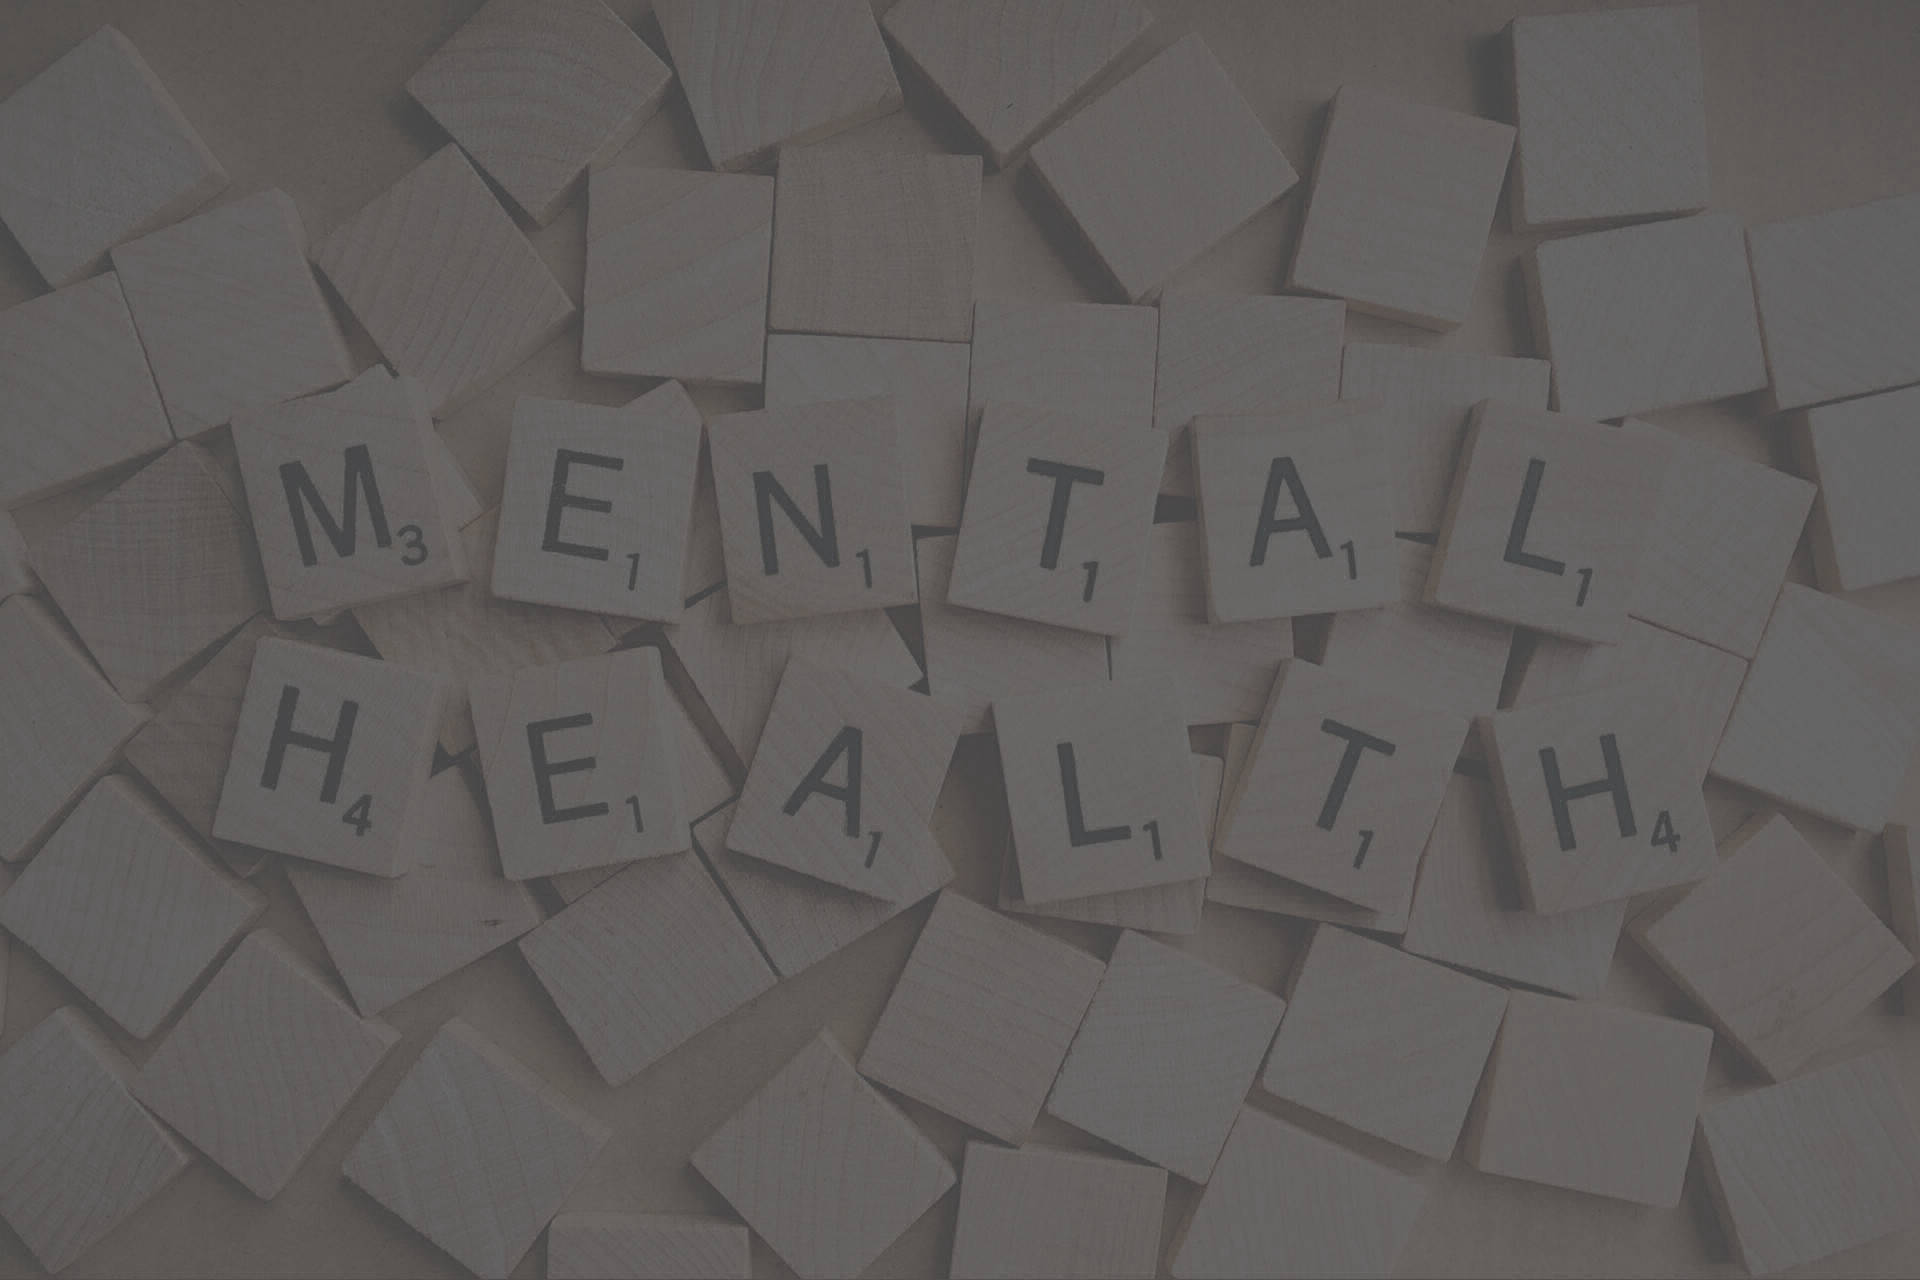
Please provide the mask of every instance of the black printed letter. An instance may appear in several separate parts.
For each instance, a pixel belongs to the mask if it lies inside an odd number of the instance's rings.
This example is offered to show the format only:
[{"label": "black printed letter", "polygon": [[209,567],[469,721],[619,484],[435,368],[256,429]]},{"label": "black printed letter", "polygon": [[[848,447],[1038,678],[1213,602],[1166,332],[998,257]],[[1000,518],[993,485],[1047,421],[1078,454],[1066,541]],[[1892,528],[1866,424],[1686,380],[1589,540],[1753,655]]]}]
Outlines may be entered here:
[{"label": "black printed letter", "polygon": [[528,723],[526,731],[530,756],[543,824],[549,825],[581,819],[604,816],[611,811],[605,802],[595,802],[562,809],[556,806],[552,783],[555,777],[571,773],[592,771],[596,767],[597,757],[589,756],[556,762],[548,760],[545,739],[547,734],[570,729],[589,727],[593,724],[593,716],[587,713]]},{"label": "black printed letter", "polygon": [[[788,816],[795,816],[810,795],[817,794],[842,802],[845,812],[845,831],[848,837],[859,837],[860,831],[862,749],[863,735],[860,729],[848,725],[839,732],[786,801],[782,811]],[[844,786],[835,786],[825,782],[825,775],[843,753],[847,759],[847,779]]]},{"label": "black printed letter", "polygon": [[[1264,565],[1270,536],[1275,533],[1306,531],[1318,559],[1331,558],[1332,550],[1291,457],[1278,457],[1271,462],[1249,564],[1253,567]],[[1297,514],[1284,520],[1276,519],[1277,504],[1283,487],[1290,494]]]},{"label": "black printed letter", "polygon": [[624,468],[624,459],[566,449],[556,449],[541,551],[600,561],[608,560],[610,552],[607,548],[562,541],[561,524],[565,510],[571,508],[603,513],[612,512],[611,500],[582,497],[568,491],[567,482],[569,470],[574,465],[596,467],[618,472]]},{"label": "black printed letter", "polygon": [[1086,827],[1077,775],[1077,768],[1073,745],[1068,742],[1057,743],[1057,755],[1065,799],[1066,812],[1071,846],[1075,848],[1131,839],[1131,827],[1126,825],[1090,829]]},{"label": "black printed letter", "polygon": [[1078,482],[1098,486],[1104,484],[1104,471],[1029,457],[1026,466],[1027,473],[1048,477],[1054,482],[1040,562],[1043,569],[1052,570],[1057,567],[1064,532],[1072,486]]},{"label": "black printed letter", "polygon": [[1525,551],[1524,546],[1546,466],[1544,459],[1535,458],[1530,460],[1517,507],[1511,524],[1504,555],[1505,562],[1559,576],[1565,573],[1566,566],[1564,562]]},{"label": "black printed letter", "polygon": [[1563,785],[1555,751],[1552,747],[1542,748],[1539,753],[1561,850],[1570,851],[1577,846],[1568,807],[1570,801],[1600,794],[1612,793],[1620,837],[1633,837],[1636,829],[1627,783],[1614,734],[1605,734],[1599,740],[1606,773],[1605,777],[1597,781],[1568,788]]},{"label": "black printed letter", "polygon": [[831,569],[840,564],[828,466],[819,462],[813,469],[819,518],[817,527],[806,519],[791,497],[770,471],[756,471],[753,475],[764,574],[773,576],[779,573],[778,555],[772,523],[771,505],[778,504],[822,562]]},{"label": "black printed letter", "polygon": [[1370,750],[1389,757],[1395,753],[1396,745],[1331,719],[1322,719],[1321,730],[1344,740],[1347,744],[1333,780],[1317,819],[1318,828],[1332,832],[1363,753]]},{"label": "black printed letter", "polygon": [[337,799],[359,705],[353,700],[342,701],[332,739],[294,731],[293,719],[299,698],[299,690],[291,685],[284,685],[261,779],[263,788],[277,789],[286,751],[290,746],[326,753],[328,761],[319,800],[325,804],[333,804]]},{"label": "black printed letter", "polygon": [[307,518],[309,507],[337,555],[344,558],[354,554],[357,538],[358,494],[365,489],[369,521],[377,547],[387,548],[391,543],[387,520],[375,478],[368,446],[360,444],[348,447],[344,453],[344,475],[341,519],[337,523],[302,462],[292,461],[281,464],[279,470],[302,563],[309,568],[317,565],[317,556]]}]

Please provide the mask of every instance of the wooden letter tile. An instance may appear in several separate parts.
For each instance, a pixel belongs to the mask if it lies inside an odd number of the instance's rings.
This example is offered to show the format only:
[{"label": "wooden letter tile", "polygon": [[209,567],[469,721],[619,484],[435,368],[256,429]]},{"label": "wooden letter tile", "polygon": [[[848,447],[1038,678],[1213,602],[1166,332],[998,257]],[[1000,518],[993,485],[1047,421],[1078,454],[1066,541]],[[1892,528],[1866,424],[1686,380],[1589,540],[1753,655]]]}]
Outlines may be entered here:
[{"label": "wooden letter tile", "polygon": [[1910,388],[1810,410],[1792,428],[1800,469],[1820,489],[1809,534],[1819,585],[1830,591],[1857,590],[1920,575],[1920,516],[1906,491],[1913,476],[1920,472],[1920,388]]},{"label": "wooden letter tile", "polygon": [[551,1280],[604,1280],[616,1276],[636,1280],[750,1280],[750,1233],[745,1226],[720,1219],[665,1215],[563,1213],[556,1217],[547,1232],[547,1277]]},{"label": "wooden letter tile", "polygon": [[1150,1280],[1156,1274],[1167,1178],[1164,1170],[1127,1161],[1041,1147],[1012,1150],[981,1142],[967,1143],[949,1275],[956,1280],[1020,1280],[1041,1275],[1066,1280]]}]

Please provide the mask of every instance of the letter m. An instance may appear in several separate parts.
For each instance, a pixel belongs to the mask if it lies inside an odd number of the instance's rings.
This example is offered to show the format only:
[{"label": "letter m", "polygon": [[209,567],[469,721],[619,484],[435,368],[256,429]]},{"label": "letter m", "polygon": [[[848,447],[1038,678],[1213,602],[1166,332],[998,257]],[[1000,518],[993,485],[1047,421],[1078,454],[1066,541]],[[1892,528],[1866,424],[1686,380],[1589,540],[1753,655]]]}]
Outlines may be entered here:
[{"label": "letter m", "polygon": [[365,491],[368,520],[377,546],[384,549],[392,544],[389,527],[374,474],[368,445],[357,443],[344,451],[343,496],[338,520],[316,488],[304,464],[296,460],[281,464],[280,473],[294,533],[303,565],[313,567],[319,562],[308,518],[309,509],[339,558],[351,557],[356,549],[360,492]]}]

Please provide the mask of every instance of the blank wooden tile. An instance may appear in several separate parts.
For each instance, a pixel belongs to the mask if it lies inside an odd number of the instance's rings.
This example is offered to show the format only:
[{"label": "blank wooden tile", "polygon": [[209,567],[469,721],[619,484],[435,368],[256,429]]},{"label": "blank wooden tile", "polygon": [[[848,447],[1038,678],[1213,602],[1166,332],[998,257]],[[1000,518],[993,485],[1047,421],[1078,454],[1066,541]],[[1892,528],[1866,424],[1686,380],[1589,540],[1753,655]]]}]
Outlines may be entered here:
[{"label": "blank wooden tile", "polygon": [[1820,488],[1809,536],[1818,583],[1829,592],[1857,590],[1920,575],[1920,523],[1901,483],[1920,466],[1920,388],[1910,388],[1809,410],[1790,427],[1799,469]]},{"label": "blank wooden tile", "polygon": [[0,218],[49,285],[60,288],[91,272],[114,244],[178,219],[227,186],[227,175],[131,42],[114,27],[103,26],[0,103]]},{"label": "blank wooden tile", "polygon": [[987,404],[1008,401],[1100,421],[1119,434],[1154,426],[1155,364],[1160,313],[1156,308],[1083,303],[1042,302],[1020,299],[982,299],[975,305],[968,410],[970,423],[976,426]]},{"label": "blank wooden tile", "polygon": [[1728,214],[1706,214],[1545,241],[1525,260],[1535,338],[1555,369],[1555,407],[1563,412],[1598,420],[1742,394],[1766,387],[1767,379],[1740,221]]},{"label": "blank wooden tile", "polygon": [[1200,35],[1194,32],[1152,58],[1033,145],[1033,169],[1087,239],[1127,299],[1135,302],[1156,294],[1172,274],[1239,227],[1293,186],[1298,176]]},{"label": "blank wooden tile", "polygon": [[756,384],[762,381],[775,182],[767,177],[662,169],[628,162],[597,167],[590,178],[582,365],[589,373],[678,378],[701,383]]},{"label": "blank wooden tile", "polygon": [[257,643],[214,822],[214,836],[358,871],[393,877],[407,870],[413,852],[406,835],[408,810],[429,775],[445,688],[435,677],[365,657],[271,637]]},{"label": "blank wooden tile", "polygon": [[783,147],[778,165],[768,323],[775,330],[946,341],[968,341],[972,324],[974,257],[981,175],[979,157],[898,153],[835,147]]},{"label": "blank wooden tile", "polygon": [[1420,1181],[1248,1106],[1240,1112],[1219,1163],[1177,1245],[1169,1271],[1181,1280],[1223,1277],[1389,1276],[1423,1206],[1427,1187]]},{"label": "blank wooden tile", "polygon": [[1512,205],[1515,227],[1526,229],[1618,218],[1693,212],[1709,204],[1709,175],[1704,81],[1697,10],[1691,5],[1516,18],[1509,28],[1517,126]]},{"label": "blank wooden tile", "polygon": [[63,1270],[143,1206],[186,1168],[192,1157],[131,1097],[126,1087],[132,1066],[72,1008],[60,1008],[18,1040],[0,1058],[0,1217],[49,1273]]},{"label": "blank wooden tile", "polygon": [[683,596],[679,586],[688,543],[701,431],[700,415],[679,384],[667,383],[619,408],[524,396],[515,403],[492,578],[492,593],[506,600],[598,612],[627,619],[670,620],[678,617]]},{"label": "blank wooden tile", "polygon": [[789,1267],[805,1278],[858,1275],[955,1184],[954,1172],[936,1147],[856,1073],[841,1047],[823,1031],[694,1151],[691,1163]]},{"label": "blank wooden tile", "polygon": [[0,858],[16,860],[37,843],[66,808],[107,765],[114,752],[147,720],[145,708],[123,702],[39,601],[22,595],[0,603],[0,763]]},{"label": "blank wooden tile", "polygon": [[[1890,905],[1889,922],[1895,935],[1910,953],[1920,956],[1920,865],[1916,865],[1916,851],[1908,825],[1901,823],[1889,823],[1883,834]],[[1904,1010],[1911,1016],[1920,1015],[1920,968],[1910,972],[1904,983]]]},{"label": "blank wooden tile", "polygon": [[477,1275],[505,1280],[555,1214],[612,1133],[604,1124],[560,1095],[528,1069],[457,1018],[443,1025],[345,1160],[346,1178]]},{"label": "blank wooden tile", "polygon": [[1786,804],[1859,829],[1873,831],[1883,827],[1920,741],[1920,639],[1910,627],[1844,600],[1790,584],[1781,593],[1713,762],[1711,773]]},{"label": "blank wooden tile", "polygon": [[547,1233],[547,1275],[550,1280],[609,1280],[612,1276],[631,1280],[747,1280],[751,1274],[749,1232],[745,1226],[720,1219],[656,1214],[562,1213],[554,1219]]},{"label": "blank wooden tile", "polygon": [[1548,361],[1381,343],[1347,343],[1343,353],[1340,396],[1348,400],[1377,400],[1379,431],[1389,444],[1396,489],[1395,532],[1433,534],[1440,529],[1469,418],[1475,405],[1489,398],[1535,411],[1548,408],[1552,368]]},{"label": "blank wooden tile", "polygon": [[654,10],[711,166],[723,171],[755,167],[780,143],[806,143],[900,108],[902,95],[871,9],[857,0],[829,0],[802,13],[772,0],[662,0]]},{"label": "blank wooden tile", "polygon": [[313,258],[396,372],[422,381],[431,413],[443,417],[531,355],[571,320],[575,308],[541,259],[456,146],[449,143],[316,243]]},{"label": "blank wooden tile", "polygon": [[1622,519],[1623,513],[1652,511],[1659,502],[1666,458],[1655,443],[1571,417],[1488,401],[1476,409],[1467,434],[1426,589],[1427,602],[1589,643],[1617,643],[1638,583],[1647,528],[1645,520]]},{"label": "blank wooden tile", "polygon": [[1399,599],[1389,455],[1376,428],[1378,406],[1371,401],[1321,406],[1294,406],[1261,414],[1197,419],[1192,434],[1206,562],[1209,618],[1217,622],[1246,621],[1378,606]]},{"label": "blank wooden tile", "polygon": [[1096,958],[949,891],[940,896],[859,1059],[860,1074],[1016,1146],[1026,1140],[1105,969]]},{"label": "blank wooden tile", "polygon": [[960,712],[949,704],[833,667],[793,658],[787,664],[737,806],[728,839],[729,849],[847,888],[901,903],[915,900],[946,857],[931,829],[933,811],[958,737]]},{"label": "blank wooden tile", "polygon": [[704,866],[689,853],[629,866],[520,940],[519,946],[530,967],[608,1085],[621,1086],[699,1033],[772,987],[777,979]]},{"label": "blank wooden tile", "polygon": [[1920,379],[1920,357],[1902,337],[1920,318],[1920,254],[1915,251],[1915,227],[1920,224],[1920,193],[1909,193],[1857,206],[1796,217],[1749,230],[1753,284],[1765,337],[1772,406],[1780,411],[1892,388]]},{"label": "blank wooden tile", "polygon": [[1299,242],[1287,274],[1287,285],[1343,297],[1353,309],[1433,329],[1453,329],[1467,316],[1516,131],[1506,124],[1406,100],[1351,84],[1340,87],[1329,109]]},{"label": "blank wooden tile", "polygon": [[1920,1140],[1905,1095],[1903,1073],[1892,1054],[1880,1053],[1845,1061],[1797,1079],[1715,1102],[1702,1111],[1698,1125],[1700,1154],[1706,1180],[1736,1260],[1752,1275],[1766,1275],[1816,1261],[1910,1227],[1920,1209]]},{"label": "blank wooden tile", "polygon": [[1274,1095],[1442,1162],[1450,1157],[1465,1122],[1507,1003],[1502,989],[1332,926],[1320,925],[1294,974],[1285,1013],[1262,1076],[1262,1087]]},{"label": "blank wooden tile", "polygon": [[967,1143],[949,1274],[956,1280],[1014,1280],[1035,1275],[1083,1280],[1148,1280],[1156,1274],[1166,1181],[1164,1170],[1123,1160],[1042,1147],[1008,1150],[985,1142]]},{"label": "blank wooden tile", "polygon": [[533,221],[542,225],[552,220],[589,164],[615,156],[657,109],[673,76],[664,63],[601,0],[569,0],[556,4],[537,4],[527,0],[492,0],[460,27],[407,82],[407,90]]},{"label": "blank wooden tile", "polygon": [[345,344],[307,260],[307,236],[294,202],[277,187],[219,207],[116,248],[111,257],[175,434],[183,438],[202,434],[240,414],[343,383],[354,373]]},{"label": "blank wooden tile", "polygon": [[0,505],[13,507],[79,483],[100,472],[167,447],[174,439],[124,299],[118,275],[107,273],[0,311],[0,446]]}]

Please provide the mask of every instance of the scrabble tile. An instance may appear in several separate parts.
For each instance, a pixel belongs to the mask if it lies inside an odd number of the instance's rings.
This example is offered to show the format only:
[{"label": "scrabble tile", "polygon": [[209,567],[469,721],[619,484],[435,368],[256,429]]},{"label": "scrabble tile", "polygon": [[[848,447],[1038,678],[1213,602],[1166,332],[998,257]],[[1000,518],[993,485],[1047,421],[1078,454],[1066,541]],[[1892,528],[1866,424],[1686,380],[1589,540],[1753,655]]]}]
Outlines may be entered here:
[{"label": "scrabble tile", "polygon": [[32,590],[36,581],[29,559],[28,550],[11,518],[0,510],[0,600]]},{"label": "scrabble tile", "polygon": [[961,343],[774,333],[766,341],[765,404],[771,410],[824,401],[891,396],[895,405],[907,491],[908,516],[913,525],[953,529],[959,526],[966,471],[969,346]]},{"label": "scrabble tile", "polygon": [[1180,1280],[1225,1276],[1313,1277],[1390,1275],[1423,1205],[1427,1190],[1420,1179],[1403,1174],[1250,1107],[1241,1110],[1217,1167],[1177,1245],[1169,1272]]},{"label": "scrabble tile", "polygon": [[458,1018],[444,1023],[348,1156],[342,1171],[347,1179],[478,1276],[505,1279],[563,1203],[612,1132]]},{"label": "scrabble tile", "polygon": [[1262,1088],[1279,1097],[1436,1160],[1448,1160],[1464,1124],[1505,1010],[1507,997],[1502,989],[1340,929],[1319,925],[1292,979],[1286,1011],[1262,1075]]},{"label": "scrabble tile", "polygon": [[788,1266],[803,1277],[858,1275],[955,1184],[954,1172],[936,1147],[858,1075],[833,1037],[822,1031],[692,1153],[692,1164]]},{"label": "scrabble tile", "polygon": [[680,579],[688,541],[701,431],[700,414],[677,383],[667,383],[619,408],[524,396],[515,403],[491,586],[495,596],[525,603],[593,611],[627,619],[672,620],[680,615]]},{"label": "scrabble tile", "polygon": [[0,1217],[48,1272],[62,1271],[168,1185],[189,1164],[191,1157],[126,1091],[132,1068],[73,1008],[58,1009],[0,1055]]},{"label": "scrabble tile", "polygon": [[1913,957],[1782,815],[1753,819],[1725,843],[1722,860],[1710,876],[1656,919],[1636,924],[1635,932],[1650,955],[1704,1010],[1716,1027],[1775,1081],[1791,1076],[1913,966]]},{"label": "scrabble tile", "polygon": [[751,1276],[749,1231],[745,1226],[715,1218],[650,1214],[564,1213],[556,1217],[548,1230],[546,1273],[550,1280],[598,1280],[617,1275],[642,1280],[747,1280]]},{"label": "scrabble tile", "polygon": [[870,8],[858,0],[828,0],[802,14],[771,0],[662,0],[654,9],[710,164],[723,172],[757,166],[777,145],[818,139],[900,108],[901,91]]},{"label": "scrabble tile", "polygon": [[1164,1170],[1123,1160],[1041,1147],[1009,1150],[985,1142],[967,1143],[949,1274],[957,1280],[1017,1280],[1021,1277],[1048,1276],[1071,1280],[1149,1280],[1156,1274],[1166,1181]]},{"label": "scrabble tile", "polygon": [[946,855],[932,833],[932,815],[958,735],[960,711],[936,699],[891,687],[858,674],[797,659],[788,662],[745,783],[728,838],[729,849],[844,887],[900,903],[914,900]]},{"label": "scrabble tile", "polygon": [[1915,251],[1915,228],[1920,225],[1920,191],[1754,227],[1748,233],[1754,290],[1764,333],[1772,408],[1785,410],[1897,387],[1920,379],[1920,356],[1901,338],[1920,318],[1920,254]]},{"label": "scrabble tile", "polygon": [[689,819],[679,777],[679,747],[666,715],[668,695],[658,650],[642,648],[514,670],[475,681],[470,690],[478,748],[504,874],[513,881],[679,853],[689,848]]},{"label": "scrabble tile", "polygon": [[[1297,174],[1198,33],[1188,35],[1100,95],[1032,146],[1031,159],[1036,174],[1078,227],[1129,301],[1139,301],[1157,293],[1170,276],[1294,186]],[[1169,173],[1182,177],[1178,184],[1166,181]]]},{"label": "scrabble tile", "polygon": [[356,1007],[369,1018],[511,941],[542,923],[530,890],[500,876],[497,851],[481,797],[462,766],[455,763],[431,777],[409,813],[409,838],[415,858],[408,875],[390,880],[296,862],[287,863],[286,874]]},{"label": "scrabble tile", "polygon": [[1666,1209],[1678,1205],[1713,1035],[1706,1027],[1609,1006],[1513,991],[1489,1065],[1487,1085],[1467,1133],[1466,1161],[1480,1171]]},{"label": "scrabble tile", "polygon": [[607,1084],[621,1086],[702,1031],[772,987],[777,979],[698,858],[684,854],[629,866],[520,940],[519,947],[531,968]]},{"label": "scrabble tile", "polygon": [[227,175],[131,42],[114,27],[103,26],[5,99],[0,110],[0,218],[47,282],[58,289],[90,273],[113,245],[184,216],[228,185]]},{"label": "scrabble tile", "polygon": [[276,1197],[401,1035],[383,1022],[362,1020],[280,940],[263,930],[245,939],[143,1066],[133,1085],[136,1098],[262,1200]]},{"label": "scrabble tile", "polygon": [[214,836],[345,868],[392,877],[408,868],[414,850],[406,835],[408,809],[429,776],[445,687],[434,677],[373,659],[276,638],[263,638],[257,644],[214,821]]},{"label": "scrabble tile", "polygon": [[1890,1054],[1875,1054],[1843,1062],[1794,1080],[1715,1102],[1703,1110],[1698,1121],[1699,1149],[1707,1183],[1736,1260],[1752,1275],[1767,1275],[1819,1260],[1910,1227],[1920,1209],[1920,1145],[1898,1065]]},{"label": "scrabble tile", "polygon": [[1467,731],[1468,719],[1457,711],[1432,708],[1332,676],[1314,664],[1291,659],[1280,670],[1245,767],[1231,789],[1217,846],[1222,854],[1370,909],[1387,910],[1407,896]]},{"label": "scrabble tile", "polygon": [[1146,574],[1147,545],[1165,453],[1165,443],[1154,431],[1116,432],[1109,423],[1014,403],[998,403],[986,409],[979,425],[948,596],[950,604],[1112,636],[1127,630]]},{"label": "scrabble tile", "polygon": [[993,710],[1022,895],[1036,904],[1194,879],[1208,874],[1207,840],[1191,783],[1185,727],[1174,694],[1159,680],[1073,686],[995,701]]},{"label": "scrabble tile", "polygon": [[544,225],[553,219],[589,165],[615,156],[657,110],[673,77],[664,63],[601,0],[569,0],[556,4],[536,4],[528,0],[492,0],[460,27],[407,82],[407,90],[534,222]]},{"label": "scrabble tile", "polygon": [[908,604],[914,601],[912,546],[893,401],[880,397],[717,416],[708,425],[733,619],[749,623]]},{"label": "scrabble tile", "polygon": [[1193,1182],[1206,1184],[1279,1023],[1284,1005],[1279,997],[1137,933],[1124,932],[1120,938],[1091,1007],[1076,1036],[1047,1103],[1047,1113]]},{"label": "scrabble tile", "polygon": [[1590,221],[1698,211],[1709,203],[1709,174],[1704,83],[1697,9],[1687,5],[1597,13],[1572,13],[1516,18],[1509,27],[1517,124],[1512,207],[1515,227],[1525,230]]},{"label": "scrabble tile", "polygon": [[316,243],[314,260],[398,374],[419,379],[426,389],[429,411],[444,417],[545,344],[572,318],[575,308],[541,259],[456,146],[449,143]]},{"label": "scrabble tile", "polygon": [[1535,411],[1548,408],[1552,366],[1543,360],[1378,343],[1348,343],[1344,349],[1339,396],[1348,400],[1376,400],[1380,407],[1376,419],[1381,436],[1389,442],[1396,489],[1395,532],[1433,534],[1440,529],[1469,419],[1475,405],[1488,398]]},{"label": "scrabble tile", "polygon": [[1871,832],[1883,827],[1920,741],[1920,647],[1911,628],[1841,599],[1789,584],[1780,596],[1712,763],[1713,775],[1836,822]]},{"label": "scrabble tile", "polygon": [[1436,330],[1453,329],[1467,316],[1516,131],[1510,125],[1405,100],[1351,84],[1340,87],[1331,104],[1298,244],[1287,274],[1287,285],[1345,298],[1352,309]]},{"label": "scrabble tile", "polygon": [[108,764],[115,751],[146,721],[146,709],[121,700],[37,599],[22,596],[0,603],[0,763],[0,859],[16,860],[36,844],[69,805]]},{"label": "scrabble tile", "polygon": [[179,437],[198,436],[242,414],[346,382],[354,373],[344,341],[307,261],[307,237],[296,206],[276,187],[219,207],[113,249],[112,259],[173,430]]},{"label": "scrabble tile", "polygon": [[1555,407],[1563,412],[1597,420],[1742,394],[1766,387],[1767,377],[1740,221],[1728,214],[1706,214],[1550,240],[1535,247],[1525,264],[1535,338],[1555,369]]},{"label": "scrabble tile", "polygon": [[[1889,823],[1883,834],[1890,905],[1889,922],[1898,940],[1911,953],[1920,956],[1920,866],[1916,866],[1916,852],[1909,828],[1905,823]],[[1903,996],[1905,1011],[1911,1016],[1920,1014],[1920,969],[1915,969],[1905,979]]]},{"label": "scrabble tile", "polygon": [[371,372],[339,390],[246,415],[234,424],[232,436],[275,615],[281,621],[308,618],[465,581],[469,573],[456,529],[443,510],[430,456],[435,445],[431,422],[406,380]]},{"label": "scrabble tile", "polygon": [[975,304],[968,410],[970,422],[976,427],[987,404],[1009,401],[1098,421],[1120,434],[1154,426],[1155,365],[1161,312],[1152,307],[984,298]]},{"label": "scrabble tile", "polygon": [[124,299],[118,276],[110,272],[0,311],[0,506],[13,507],[77,484],[103,471],[167,447],[174,439]]},{"label": "scrabble tile", "polygon": [[1014,1146],[1025,1142],[1105,969],[1096,958],[949,891],[940,896],[857,1063],[862,1075]]},{"label": "scrabble tile", "polygon": [[1903,493],[1902,478],[1913,474],[1920,461],[1915,425],[1920,423],[1920,388],[1909,388],[1810,410],[1790,427],[1800,471],[1819,486],[1809,530],[1816,579],[1828,591],[1858,590],[1920,575],[1920,521]]},{"label": "scrabble tile", "polygon": [[980,139],[995,167],[1007,168],[1047,126],[1059,118],[1084,91],[1131,48],[1152,23],[1152,16],[1132,0],[1055,0],[1041,4],[999,2],[952,6],[933,0],[909,0],[888,10],[882,23],[893,42]]},{"label": "scrabble tile", "polygon": [[1621,636],[1643,562],[1646,521],[1621,519],[1624,512],[1653,510],[1659,502],[1666,458],[1656,445],[1571,417],[1489,402],[1474,410],[1426,588],[1426,602],[1588,643],[1616,643]]},{"label": "scrabble tile", "polygon": [[597,167],[590,178],[582,364],[589,373],[678,378],[701,383],[756,384],[762,381],[775,182],[767,177],[663,169],[627,162]]},{"label": "scrabble tile", "polygon": [[767,323],[775,330],[928,340],[965,341],[970,337],[973,302],[974,250],[982,170],[978,157],[857,150],[837,147],[783,147],[778,168]]}]

